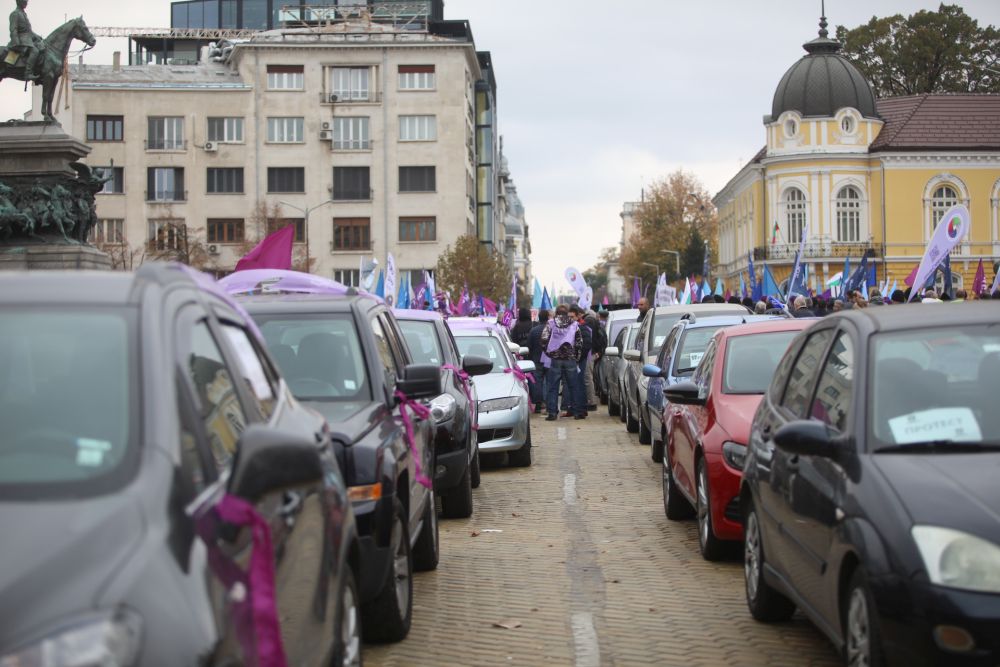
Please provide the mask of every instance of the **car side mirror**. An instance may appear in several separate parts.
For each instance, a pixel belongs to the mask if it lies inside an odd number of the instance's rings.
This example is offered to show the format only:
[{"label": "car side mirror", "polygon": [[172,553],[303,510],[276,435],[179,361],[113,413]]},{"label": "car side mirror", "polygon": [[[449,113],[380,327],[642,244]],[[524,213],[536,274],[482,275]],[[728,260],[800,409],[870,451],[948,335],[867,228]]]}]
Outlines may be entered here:
[{"label": "car side mirror", "polygon": [[701,396],[700,388],[694,382],[688,381],[682,381],[665,388],[663,392],[669,402],[682,405],[705,405],[706,399]]},{"label": "car side mirror", "polygon": [[516,362],[516,364],[518,369],[525,373],[534,372],[536,369],[534,362],[530,360],[520,360]]},{"label": "car side mirror", "polygon": [[664,377],[665,373],[662,369],[654,364],[645,364],[642,369],[642,374],[646,377],[655,378]]},{"label": "car side mirror", "polygon": [[617,347],[611,346],[606,348],[604,352],[605,356],[616,357],[620,357],[622,351]]},{"label": "car side mirror", "polygon": [[523,358],[529,356],[530,352],[529,348],[525,347],[519,347],[517,354]]},{"label": "car side mirror", "polygon": [[635,361],[637,362],[641,360],[640,352],[637,350],[625,350],[622,355],[625,360],[630,361]]},{"label": "car side mirror", "polygon": [[403,377],[397,381],[396,389],[413,400],[435,397],[442,393],[441,384],[441,371],[440,366],[433,364],[412,364],[405,367]]},{"label": "car side mirror", "polygon": [[817,420],[796,420],[785,424],[776,431],[774,437],[775,444],[783,450],[792,454],[835,458],[841,447],[834,430],[825,423]]},{"label": "car side mirror", "polygon": [[230,493],[254,503],[267,493],[320,482],[324,474],[317,443],[314,438],[298,433],[257,424],[248,427],[240,437],[228,486]]},{"label": "car side mirror", "polygon": [[507,341],[506,344],[511,353],[516,355],[520,353],[521,348],[518,344],[511,341]]},{"label": "car side mirror", "polygon": [[462,363],[462,369],[470,376],[476,376],[489,374],[493,368],[493,362],[483,357],[472,355],[463,356]]}]

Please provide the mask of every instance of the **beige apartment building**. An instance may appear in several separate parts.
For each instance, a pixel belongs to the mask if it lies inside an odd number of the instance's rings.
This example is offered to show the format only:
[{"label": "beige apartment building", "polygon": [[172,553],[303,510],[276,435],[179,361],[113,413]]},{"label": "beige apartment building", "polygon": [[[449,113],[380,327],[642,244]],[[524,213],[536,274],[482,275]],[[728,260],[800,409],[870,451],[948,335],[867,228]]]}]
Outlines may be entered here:
[{"label": "beige apartment building", "polygon": [[360,261],[375,257],[383,268],[389,252],[401,271],[433,269],[442,250],[467,233],[503,251],[504,221],[497,211],[498,171],[498,157],[494,83],[488,54],[477,53],[466,22],[449,22],[448,31],[351,20],[265,31],[218,49],[203,48],[198,64],[78,65],[71,67],[71,107],[58,110],[63,129],[85,140],[93,149],[87,161],[110,177],[96,203],[101,225],[95,230],[94,242],[128,247],[138,262],[192,238],[204,251],[204,269],[222,274],[232,270],[237,260],[271,229],[296,224],[296,262],[314,273],[357,285]]}]

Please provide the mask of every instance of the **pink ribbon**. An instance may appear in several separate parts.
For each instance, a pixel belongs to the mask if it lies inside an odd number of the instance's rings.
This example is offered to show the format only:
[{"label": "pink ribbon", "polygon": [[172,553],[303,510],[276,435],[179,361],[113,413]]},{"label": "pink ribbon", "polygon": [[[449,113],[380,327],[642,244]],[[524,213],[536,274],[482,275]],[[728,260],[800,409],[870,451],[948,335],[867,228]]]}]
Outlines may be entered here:
[{"label": "pink ribbon", "polygon": [[[225,494],[212,509],[196,521],[196,531],[206,544],[210,568],[228,589],[236,633],[248,665],[252,667],[287,667],[276,607],[274,557],[268,523],[256,510],[252,504],[235,496]],[[219,522],[240,526],[250,526],[252,533],[252,551],[248,571],[244,571],[230,558],[217,545]]]},{"label": "pink ribbon", "polygon": [[[444,364],[440,368],[453,371],[459,378],[462,382],[463,391],[467,397],[471,410],[475,403],[472,397],[470,388],[471,382],[470,377],[467,372],[462,369],[450,364]],[[474,431],[478,431],[479,427],[477,422],[471,425]]]},{"label": "pink ribbon", "polygon": [[522,382],[526,385],[530,382],[530,383],[534,383],[535,381],[534,377],[530,375],[524,373],[521,369],[514,367],[510,368],[506,368],[502,371],[505,373],[512,374],[516,377]]},{"label": "pink ribbon", "polygon": [[431,412],[426,406],[410,399],[404,394],[398,390],[393,394],[400,402],[400,413],[405,429],[407,443],[415,463],[415,480],[426,488],[432,488],[432,482],[423,472],[418,450],[416,449],[413,425],[407,410],[414,412],[415,416],[425,420],[431,418]]}]

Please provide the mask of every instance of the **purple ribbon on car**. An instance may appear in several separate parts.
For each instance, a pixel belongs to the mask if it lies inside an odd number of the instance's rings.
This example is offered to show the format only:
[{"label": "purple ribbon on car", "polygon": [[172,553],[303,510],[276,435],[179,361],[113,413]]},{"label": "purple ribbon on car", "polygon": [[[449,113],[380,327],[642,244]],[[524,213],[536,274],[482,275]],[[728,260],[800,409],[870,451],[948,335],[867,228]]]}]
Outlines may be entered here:
[{"label": "purple ribbon on car", "polygon": [[521,369],[517,368],[507,368],[503,369],[504,373],[512,374],[527,385],[528,382],[533,383],[535,382],[535,378],[531,375],[524,373]]},{"label": "purple ribbon on car", "polygon": [[[450,364],[444,364],[440,368],[453,371],[459,378],[462,382],[463,390],[469,402],[471,408],[475,403],[472,397],[470,388],[471,380],[467,372],[462,369]],[[473,430],[478,431],[479,427],[477,422],[471,425]]]},{"label": "purple ribbon on car", "polygon": [[415,465],[415,480],[426,488],[432,488],[432,482],[423,472],[419,454],[416,448],[413,427],[408,411],[412,411],[414,415],[422,419],[428,419],[432,416],[430,410],[425,406],[411,399],[398,390],[393,394],[400,402],[400,413],[405,429],[407,444],[414,459]]}]

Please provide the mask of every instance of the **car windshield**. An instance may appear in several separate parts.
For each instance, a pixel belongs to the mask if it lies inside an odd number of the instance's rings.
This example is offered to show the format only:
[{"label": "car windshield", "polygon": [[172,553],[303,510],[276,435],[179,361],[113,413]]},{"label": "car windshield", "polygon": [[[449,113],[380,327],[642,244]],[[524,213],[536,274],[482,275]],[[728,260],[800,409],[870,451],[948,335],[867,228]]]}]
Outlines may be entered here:
[{"label": "car windshield", "polygon": [[870,369],[872,396],[869,413],[869,423],[877,444],[896,445],[1000,442],[1000,412],[997,408],[997,397],[1000,392],[1000,324],[955,328],[925,329],[900,333],[884,333],[873,336]]},{"label": "car windshield", "polygon": [[440,365],[444,363],[443,354],[433,321],[405,320],[399,319],[398,323],[411,353],[414,363],[431,364]]},{"label": "car windshield", "polygon": [[502,373],[509,365],[507,357],[502,348],[503,343],[498,339],[492,336],[468,336],[456,335],[456,342],[460,353],[463,357],[469,355],[485,358],[493,362],[491,373]]},{"label": "car windshield", "polygon": [[616,340],[618,333],[627,326],[633,322],[626,318],[622,318],[611,321],[608,340],[612,341]]},{"label": "car windshield", "polygon": [[777,365],[798,331],[784,331],[730,337],[726,345],[725,364],[722,377],[722,392],[728,394],[764,394],[769,385]]},{"label": "car windshield", "polygon": [[673,326],[680,320],[683,313],[675,314],[663,314],[655,315],[654,327],[649,349],[647,354],[653,354],[659,350]]},{"label": "car windshield", "polygon": [[87,312],[61,307],[60,312],[4,310],[0,326],[0,496],[9,497],[104,493],[113,489],[129,472],[138,401],[137,363],[129,362],[134,353],[134,319],[130,311],[87,308]]},{"label": "car windshield", "polygon": [[700,361],[713,335],[722,326],[703,326],[705,327],[689,328],[684,331],[674,358],[674,366],[673,375],[678,376],[692,373]]},{"label": "car windshield", "polygon": [[301,400],[334,401],[370,400],[371,394],[363,354],[353,318],[349,315],[315,315],[259,314],[254,317],[263,335],[270,353],[280,369],[293,394]]}]

